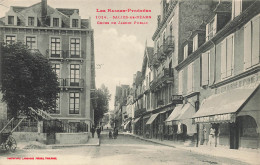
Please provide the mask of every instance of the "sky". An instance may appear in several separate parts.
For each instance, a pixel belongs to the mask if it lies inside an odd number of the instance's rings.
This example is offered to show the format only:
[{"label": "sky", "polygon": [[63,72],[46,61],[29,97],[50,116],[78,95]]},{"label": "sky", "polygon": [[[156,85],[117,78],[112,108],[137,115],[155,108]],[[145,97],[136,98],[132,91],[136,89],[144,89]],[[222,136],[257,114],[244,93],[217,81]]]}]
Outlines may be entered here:
[{"label": "sky", "polygon": [[[146,41],[148,46],[153,46],[152,36],[155,31],[157,24],[157,17],[160,13],[160,0],[48,0],[48,5],[54,8],[74,8],[79,9],[81,18],[86,19],[91,18],[91,25],[94,30],[94,45],[96,68],[96,87],[99,88],[103,84],[107,87],[112,95],[109,105],[110,110],[114,110],[114,97],[116,86],[124,84],[131,85],[133,82],[133,74],[141,70]],[[10,6],[30,6],[41,1],[42,0],[0,0],[0,17],[4,17]],[[126,10],[130,9],[132,10],[142,9],[151,10],[151,12],[108,12],[108,9],[117,10]],[[148,19],[113,19],[113,16],[124,16],[129,18],[131,16],[148,16]],[[125,22],[130,22],[133,24],[118,24],[118,21]],[[134,21],[139,22],[147,22],[147,24],[134,24]],[[98,22],[108,22],[111,24],[98,24]],[[113,25],[110,22],[116,22],[117,24]],[[105,10],[106,12],[96,12],[98,11]]]}]

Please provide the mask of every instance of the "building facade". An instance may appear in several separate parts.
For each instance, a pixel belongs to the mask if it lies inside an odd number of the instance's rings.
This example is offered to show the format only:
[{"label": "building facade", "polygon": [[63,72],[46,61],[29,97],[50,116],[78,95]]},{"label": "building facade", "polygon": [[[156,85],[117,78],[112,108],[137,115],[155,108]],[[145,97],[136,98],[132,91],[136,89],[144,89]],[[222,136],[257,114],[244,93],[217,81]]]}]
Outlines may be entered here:
[{"label": "building facade", "polygon": [[33,51],[38,51],[50,61],[53,71],[57,73],[58,81],[59,79],[60,92],[57,96],[57,107],[51,112],[51,116],[70,124],[72,126],[76,127],[81,124],[85,124],[88,131],[93,122],[94,113],[91,101],[91,93],[95,88],[94,52],[93,31],[91,27],[90,19],[82,19],[78,9],[53,8],[47,5],[47,0],[42,0],[41,2],[28,7],[21,7],[11,6],[5,17],[0,19],[0,41],[9,44],[16,42],[24,43],[27,47]]}]

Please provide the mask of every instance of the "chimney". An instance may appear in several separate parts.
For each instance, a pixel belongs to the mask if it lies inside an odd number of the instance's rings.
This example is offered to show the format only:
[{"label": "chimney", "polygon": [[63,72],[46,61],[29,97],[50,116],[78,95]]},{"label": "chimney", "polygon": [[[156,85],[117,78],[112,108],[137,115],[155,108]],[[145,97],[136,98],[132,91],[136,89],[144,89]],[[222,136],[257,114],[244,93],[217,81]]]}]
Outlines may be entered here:
[{"label": "chimney", "polygon": [[46,22],[47,12],[47,0],[42,0],[41,3],[41,21],[44,26]]},{"label": "chimney", "polygon": [[167,4],[166,0],[161,0],[160,7],[161,5],[161,20],[163,20],[165,16],[166,12],[165,14],[166,6],[166,2]]}]

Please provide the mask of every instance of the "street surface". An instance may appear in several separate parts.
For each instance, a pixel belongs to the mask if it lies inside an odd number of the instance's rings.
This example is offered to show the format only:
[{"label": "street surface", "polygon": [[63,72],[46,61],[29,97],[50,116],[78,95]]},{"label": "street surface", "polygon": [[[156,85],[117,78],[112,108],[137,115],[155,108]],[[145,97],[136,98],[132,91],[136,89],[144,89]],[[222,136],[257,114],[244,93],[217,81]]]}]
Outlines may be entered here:
[{"label": "street surface", "polygon": [[[149,165],[153,164],[158,165],[162,164],[165,165],[190,165],[188,164],[201,165],[219,164],[223,165],[228,164],[241,165],[245,164],[245,163],[230,159],[224,158],[219,158],[196,154],[188,151],[160,145],[121,135],[116,139],[109,139],[107,134],[101,134],[101,146],[92,146],[70,147],[55,149],[27,149],[25,150],[19,149],[14,153],[7,153],[1,151],[0,160],[0,165],[5,164],[11,165],[12,164],[18,165],[21,164],[40,164],[49,165],[53,164],[80,165],[136,165]],[[20,160],[10,160],[10,158],[20,158]],[[34,158],[34,160],[23,160],[26,158]],[[49,160],[54,158],[58,160]],[[44,157],[44,160],[39,159]]]}]

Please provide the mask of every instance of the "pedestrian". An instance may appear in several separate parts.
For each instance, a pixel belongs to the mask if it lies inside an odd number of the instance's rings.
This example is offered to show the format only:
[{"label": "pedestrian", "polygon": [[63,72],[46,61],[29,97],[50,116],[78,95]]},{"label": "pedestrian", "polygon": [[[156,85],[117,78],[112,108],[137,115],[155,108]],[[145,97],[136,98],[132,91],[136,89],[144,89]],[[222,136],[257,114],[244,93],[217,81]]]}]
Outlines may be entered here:
[{"label": "pedestrian", "polygon": [[92,138],[94,138],[95,129],[94,126],[91,128]]},{"label": "pedestrian", "polygon": [[216,146],[214,145],[215,141],[215,130],[212,126],[210,129],[209,140],[210,146],[212,145]]},{"label": "pedestrian", "polygon": [[97,134],[98,138],[100,138],[101,128],[102,127],[98,127],[97,130]]},{"label": "pedestrian", "polygon": [[206,135],[208,135],[206,126],[204,126],[203,131],[203,145],[207,145],[208,143],[208,136]]},{"label": "pedestrian", "polygon": [[109,139],[110,139],[114,138],[112,136],[112,131],[110,129],[109,134]]}]

